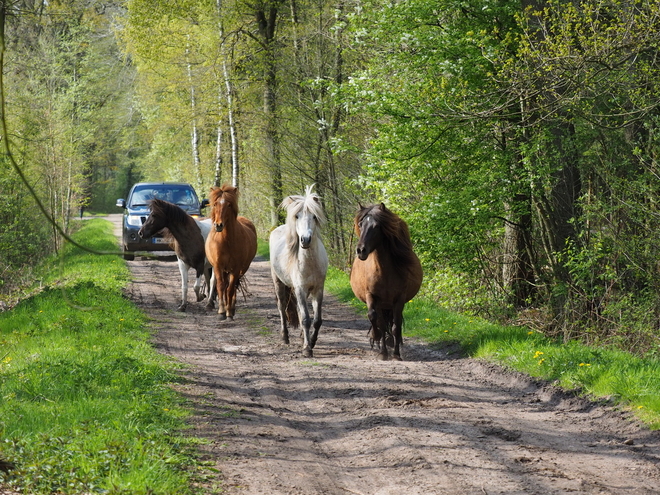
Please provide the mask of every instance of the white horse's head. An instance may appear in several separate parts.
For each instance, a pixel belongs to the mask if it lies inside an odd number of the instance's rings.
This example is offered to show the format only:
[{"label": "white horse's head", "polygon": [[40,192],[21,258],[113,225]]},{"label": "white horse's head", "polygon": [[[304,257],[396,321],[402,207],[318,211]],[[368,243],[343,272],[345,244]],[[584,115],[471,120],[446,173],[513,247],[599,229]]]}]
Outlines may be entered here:
[{"label": "white horse's head", "polygon": [[[287,210],[287,219],[288,233],[291,243],[299,244],[304,249],[308,249],[311,245],[314,236],[318,234],[318,229],[325,224],[326,219],[321,201],[318,195],[312,191],[314,184],[306,187],[305,196],[296,195],[285,198],[281,206]],[[295,239],[293,236],[295,232]]]}]

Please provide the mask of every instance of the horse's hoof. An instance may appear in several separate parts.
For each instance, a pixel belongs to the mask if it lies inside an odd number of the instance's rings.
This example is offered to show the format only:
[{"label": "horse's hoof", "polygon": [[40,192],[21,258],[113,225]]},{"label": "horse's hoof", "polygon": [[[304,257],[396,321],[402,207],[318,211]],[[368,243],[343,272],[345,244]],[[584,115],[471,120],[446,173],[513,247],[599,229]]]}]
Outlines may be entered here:
[{"label": "horse's hoof", "polygon": [[226,313],[218,313],[219,319],[221,321],[223,321],[227,319]]},{"label": "horse's hoof", "polygon": [[177,311],[181,312],[185,312],[187,307],[187,305],[180,305],[179,307],[178,305]]},{"label": "horse's hoof", "polygon": [[200,294],[198,295],[197,296],[197,302],[200,302],[205,299],[205,295],[204,294]]},{"label": "horse's hoof", "polygon": [[232,316],[227,316],[227,320],[232,321],[234,320],[234,317]]},{"label": "horse's hoof", "polygon": [[289,344],[289,340],[288,336],[282,336],[282,339],[283,343],[288,345]]},{"label": "horse's hoof", "polygon": [[311,348],[304,348],[302,352],[302,353],[304,357],[309,358],[313,357],[313,352]]},{"label": "horse's hoof", "polygon": [[388,356],[387,354],[379,353],[377,356],[379,361],[380,360],[384,361],[388,360]]},{"label": "horse's hoof", "polygon": [[402,361],[402,359],[400,355],[393,354],[391,357],[391,360],[396,361]]},{"label": "horse's hoof", "polygon": [[208,310],[212,310],[214,309],[214,305],[213,301],[209,301],[211,302],[207,302],[206,306],[204,307]]}]

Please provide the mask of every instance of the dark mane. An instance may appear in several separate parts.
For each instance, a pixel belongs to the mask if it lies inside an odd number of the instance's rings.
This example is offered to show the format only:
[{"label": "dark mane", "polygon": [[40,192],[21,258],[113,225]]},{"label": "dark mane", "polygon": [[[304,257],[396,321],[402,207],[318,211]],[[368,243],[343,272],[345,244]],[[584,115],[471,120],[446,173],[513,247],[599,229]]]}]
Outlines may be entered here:
[{"label": "dark mane", "polygon": [[167,218],[172,223],[180,223],[185,224],[194,221],[183,209],[169,202],[159,199],[153,199],[148,202],[148,206],[152,214],[161,217]]},{"label": "dark mane", "polygon": [[396,262],[406,266],[416,261],[416,257],[414,253],[408,227],[405,221],[401,219],[398,215],[388,209],[381,202],[381,204],[362,207],[355,217],[355,223],[354,223],[356,234],[360,236],[359,224],[366,215],[370,214],[381,229],[384,239],[384,243]]}]

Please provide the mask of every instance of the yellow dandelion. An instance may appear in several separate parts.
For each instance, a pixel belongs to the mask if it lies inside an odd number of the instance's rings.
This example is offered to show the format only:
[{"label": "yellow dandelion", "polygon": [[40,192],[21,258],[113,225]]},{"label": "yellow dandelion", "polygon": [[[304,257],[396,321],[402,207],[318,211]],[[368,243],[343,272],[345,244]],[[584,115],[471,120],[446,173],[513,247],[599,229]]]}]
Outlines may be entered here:
[{"label": "yellow dandelion", "polygon": [[546,358],[543,358],[538,361],[538,365],[542,365],[544,363],[545,359]]},{"label": "yellow dandelion", "polygon": [[641,405],[636,408],[641,409],[645,407]]},{"label": "yellow dandelion", "polygon": [[448,330],[445,330],[444,333],[448,333]]},{"label": "yellow dandelion", "polygon": [[535,332],[531,331],[530,331],[526,334],[531,335]]},{"label": "yellow dandelion", "polygon": [[428,322],[431,320],[429,318],[425,318],[425,321]]},{"label": "yellow dandelion", "polygon": [[541,351],[536,351],[534,355],[533,359],[537,359],[538,358],[542,355],[545,354]]}]

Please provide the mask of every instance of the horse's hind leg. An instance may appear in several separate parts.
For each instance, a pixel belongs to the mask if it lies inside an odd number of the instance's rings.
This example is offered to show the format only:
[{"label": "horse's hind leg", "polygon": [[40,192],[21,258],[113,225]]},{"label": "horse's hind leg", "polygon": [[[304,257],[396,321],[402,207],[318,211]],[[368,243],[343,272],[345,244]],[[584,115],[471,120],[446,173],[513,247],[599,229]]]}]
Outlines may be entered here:
[{"label": "horse's hind leg", "polygon": [[368,318],[372,326],[372,336],[374,341],[378,342],[380,351],[377,357],[381,360],[388,360],[388,352],[386,342],[386,334],[383,319],[376,307],[376,303],[372,298],[368,297],[367,299],[368,313]]},{"label": "horse's hind leg", "polygon": [[181,303],[178,307],[177,310],[182,312],[186,312],[187,302],[188,279],[188,275],[189,267],[181,259],[177,258],[178,262],[178,265],[181,277],[182,288]]},{"label": "horse's hind leg", "polygon": [[208,288],[208,292],[209,292],[207,301],[206,305],[206,309],[214,309],[214,298],[216,295],[217,290],[216,287],[216,281],[215,274],[212,267],[205,267],[205,277]]}]

